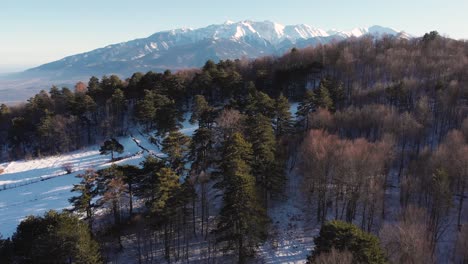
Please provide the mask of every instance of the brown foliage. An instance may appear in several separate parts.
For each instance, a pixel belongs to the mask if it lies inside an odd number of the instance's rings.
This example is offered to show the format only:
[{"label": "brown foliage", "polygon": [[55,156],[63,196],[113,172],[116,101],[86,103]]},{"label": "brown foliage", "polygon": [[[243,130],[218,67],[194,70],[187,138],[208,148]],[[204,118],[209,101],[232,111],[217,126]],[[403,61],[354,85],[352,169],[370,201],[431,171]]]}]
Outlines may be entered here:
[{"label": "brown foliage", "polygon": [[353,256],[351,252],[344,250],[346,251],[341,251],[334,249],[336,248],[331,248],[333,249],[328,253],[323,253],[318,256],[312,263],[317,264],[351,264],[353,259]]},{"label": "brown foliage", "polygon": [[412,206],[408,206],[400,218],[399,222],[395,224],[385,224],[380,232],[380,238],[382,246],[385,251],[390,263],[435,263],[435,257],[431,254],[432,248],[429,230],[429,217],[424,209]]},{"label": "brown foliage", "polygon": [[468,142],[468,117],[464,119],[462,124],[461,126],[461,130],[465,138],[465,141]]},{"label": "brown foliage", "polygon": [[219,115],[216,119],[215,121],[218,126],[222,131],[224,136],[229,136],[236,132],[239,132],[242,128],[242,123],[244,119],[244,117],[238,110],[230,109],[224,109]]},{"label": "brown foliage", "polygon": [[334,125],[334,116],[328,110],[323,108],[319,108],[316,112],[311,113],[309,119],[310,124],[310,128],[315,129],[322,129],[330,131],[333,131]]},{"label": "brown foliage", "polygon": [[78,93],[86,93],[88,89],[87,90],[87,85],[83,82],[79,81],[81,82],[76,83],[75,88],[75,92]]},{"label": "brown foliage", "polygon": [[344,219],[351,223],[356,217],[358,209],[362,208],[361,227],[370,230],[374,223],[374,217],[382,201],[387,164],[392,156],[393,142],[390,137],[386,137],[383,141],[372,143],[362,138],[351,140],[341,139],[337,136],[329,134],[321,130],[311,130],[303,143],[300,168],[304,176],[303,189],[310,195],[316,193],[318,205],[317,210],[317,221],[325,221],[327,217],[327,212],[330,203],[334,203],[335,213],[335,219]]},{"label": "brown foliage", "polygon": [[434,169],[443,169],[448,174],[451,192],[458,195],[458,225],[461,226],[461,218],[463,207],[464,198],[468,180],[468,143],[465,139],[463,133],[457,130],[453,130],[448,133],[446,137],[433,154],[432,161]]}]

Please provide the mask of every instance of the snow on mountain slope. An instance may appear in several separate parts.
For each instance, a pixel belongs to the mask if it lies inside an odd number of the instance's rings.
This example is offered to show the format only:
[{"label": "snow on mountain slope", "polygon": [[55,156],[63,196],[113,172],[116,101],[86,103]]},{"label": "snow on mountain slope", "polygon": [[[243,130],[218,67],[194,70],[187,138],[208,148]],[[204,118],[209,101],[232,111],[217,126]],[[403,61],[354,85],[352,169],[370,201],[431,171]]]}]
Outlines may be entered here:
[{"label": "snow on mountain slope", "polygon": [[[325,43],[350,37],[358,37],[368,34],[380,37],[386,34],[397,36],[408,37],[393,29],[379,26],[374,26],[367,28],[356,28],[350,31],[329,30],[328,31],[304,24],[294,25],[282,25],[278,23],[269,21],[252,21],[247,20],[236,22],[228,21],[222,24],[218,24],[196,29],[182,28],[158,32],[148,37],[111,45],[88,52],[67,57],[26,71],[25,75],[42,77],[50,75],[54,78],[68,78],[72,77],[111,74],[119,74],[126,77],[137,71],[161,71],[169,68],[175,70],[183,68],[202,66],[206,60],[234,59],[244,57],[253,58],[265,55],[279,55],[299,43]],[[228,54],[221,52],[226,46],[230,48]],[[181,54],[180,50],[185,50]]]},{"label": "snow on mountain slope", "polygon": [[384,27],[376,25],[366,28],[355,28],[351,30],[347,31],[342,31],[334,29],[326,31],[330,36],[337,35],[335,36],[340,36],[348,38],[351,37],[360,37],[369,34],[377,37],[381,37],[385,35],[398,36],[399,33],[404,31],[398,31],[394,29],[388,27]]}]

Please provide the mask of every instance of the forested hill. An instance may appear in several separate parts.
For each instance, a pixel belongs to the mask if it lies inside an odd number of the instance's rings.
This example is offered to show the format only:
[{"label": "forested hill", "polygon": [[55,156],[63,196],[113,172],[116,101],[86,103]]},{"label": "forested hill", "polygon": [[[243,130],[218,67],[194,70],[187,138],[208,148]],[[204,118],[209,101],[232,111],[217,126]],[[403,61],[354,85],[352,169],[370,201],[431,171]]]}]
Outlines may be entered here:
[{"label": "forested hill", "polygon": [[[205,246],[206,254],[199,258],[207,263],[228,256],[229,261],[244,263],[255,257],[265,259],[265,252],[276,252],[278,246],[273,242],[281,231],[281,221],[303,221],[304,226],[287,226],[307,237],[317,236],[309,260],[320,263],[333,263],[338,259],[349,260],[343,263],[405,263],[462,262],[468,259],[465,248],[468,240],[468,214],[465,201],[468,173],[468,43],[439,36],[436,31],[421,38],[408,40],[389,36],[377,39],[370,36],[302,49],[293,49],[282,57],[265,57],[253,60],[208,61],[201,69],[159,73],[136,73],[124,81],[115,76],[92,77],[87,84],[79,82],[73,89],[52,87],[49,92],[42,91],[20,106],[0,108],[0,143],[2,160],[36,157],[66,152],[138,131],[148,133],[151,141],[166,154],[163,158],[150,156],[139,167],[114,165],[107,169],[79,174],[83,182],[74,188],[78,198],[73,200],[73,210],[87,215],[85,221],[92,227],[97,209],[109,209],[112,228],[98,231],[104,238],[95,237],[108,256],[138,253],[136,259],[150,261],[156,255],[168,261],[187,261],[194,252],[192,243]],[[22,236],[32,222],[22,222],[11,244],[25,251],[3,250],[14,260],[21,252],[47,259],[47,254],[29,247]],[[280,220],[276,214],[278,206],[289,206],[298,202],[302,209],[298,216]],[[190,122],[199,124],[191,139],[179,131],[186,112],[191,113]],[[141,210],[134,212],[123,205],[122,198],[140,200]],[[296,118],[291,117],[290,106],[291,101],[300,102]],[[72,217],[52,215],[30,221],[46,221]],[[72,260],[76,251],[63,249]],[[151,245],[142,244],[146,233]],[[306,226],[322,228],[319,234]],[[101,258],[93,245],[92,255]],[[93,203],[96,198],[105,198],[102,203]]]},{"label": "forested hill", "polygon": [[[370,36],[312,48],[295,50],[281,57],[265,57],[251,61],[246,60],[222,61],[218,64],[208,61],[203,68],[172,73],[168,71],[161,73],[136,73],[124,81],[115,76],[92,77],[87,84],[79,82],[73,89],[52,87],[49,92],[43,91],[33,97],[24,105],[13,107],[1,106],[0,118],[2,158],[20,158],[27,154],[34,156],[51,154],[73,150],[110,136],[123,135],[132,123],[140,123],[152,128],[159,128],[160,111],[170,111],[175,121],[163,128],[163,132],[176,127],[182,112],[190,108],[194,95],[204,95],[210,103],[214,105],[241,104],[253,88],[275,98],[282,94],[291,100],[300,101],[310,89],[317,87],[323,77],[342,85],[343,95],[335,107],[342,108],[350,106],[360,107],[370,104],[383,104],[407,111],[412,111],[421,95],[432,102],[431,111],[447,119],[436,130],[442,134],[456,125],[454,120],[448,121],[452,115],[462,115],[452,109],[466,100],[466,90],[462,89],[468,78],[466,63],[467,43],[429,35],[424,38],[410,40],[387,37],[377,40]],[[144,103],[153,100],[158,105],[164,105],[164,108],[144,109]],[[447,113],[438,111],[437,97],[443,94],[447,99],[440,102]]]}]

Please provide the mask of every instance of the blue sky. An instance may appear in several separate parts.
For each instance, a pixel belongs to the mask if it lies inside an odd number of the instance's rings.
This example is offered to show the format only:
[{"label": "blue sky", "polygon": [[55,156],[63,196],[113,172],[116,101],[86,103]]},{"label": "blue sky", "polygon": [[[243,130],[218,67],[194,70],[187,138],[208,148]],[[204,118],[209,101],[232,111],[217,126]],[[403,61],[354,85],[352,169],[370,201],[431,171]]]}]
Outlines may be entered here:
[{"label": "blue sky", "polygon": [[273,0],[268,1],[240,0],[198,0],[194,1],[168,0],[136,0],[132,1],[114,0],[0,0],[0,72],[19,70],[56,60],[73,54],[87,51],[110,44],[148,36],[158,31],[181,27],[200,27],[229,20],[238,21],[247,19],[252,20],[269,20],[285,24],[297,24],[304,23],[318,28],[329,29],[333,28],[345,30],[357,27],[370,26],[375,24],[404,30],[410,33],[419,35],[432,30],[436,30],[451,37],[468,39],[468,0],[423,1],[399,0],[386,1],[370,0],[339,1],[335,0]]}]

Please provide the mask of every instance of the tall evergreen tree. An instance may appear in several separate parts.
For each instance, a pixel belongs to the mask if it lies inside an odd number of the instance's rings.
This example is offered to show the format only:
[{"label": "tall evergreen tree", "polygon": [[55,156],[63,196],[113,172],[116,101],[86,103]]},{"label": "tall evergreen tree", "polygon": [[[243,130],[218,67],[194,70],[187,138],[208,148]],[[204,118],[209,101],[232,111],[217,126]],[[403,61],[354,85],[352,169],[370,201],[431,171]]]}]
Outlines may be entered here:
[{"label": "tall evergreen tree", "polygon": [[280,167],[277,166],[275,157],[276,151],[276,142],[273,128],[270,119],[260,114],[248,118],[248,139],[252,144],[253,152],[252,165],[253,173],[263,195],[263,199],[266,208],[268,203],[269,197],[272,192],[278,192],[283,186],[285,177]]},{"label": "tall evergreen tree", "polygon": [[255,186],[255,179],[251,173],[251,168],[249,164],[252,157],[252,145],[245,140],[240,133],[235,133],[229,140],[224,147],[222,165],[221,163],[222,178],[218,185],[223,191],[223,204],[219,216],[219,221],[215,233],[217,237],[217,242],[225,242],[225,250],[235,249],[238,256],[238,263],[245,263],[247,257],[252,255],[255,247],[265,236],[265,230],[268,220],[265,212],[259,204],[256,193]]},{"label": "tall evergreen tree", "polygon": [[135,117],[138,122],[144,125],[146,130],[156,129],[156,136],[161,137],[173,130],[180,128],[183,117],[182,112],[178,108],[175,101],[169,97],[156,91],[145,90],[144,98],[137,103],[135,109]]},{"label": "tall evergreen tree", "polygon": [[106,140],[99,150],[101,155],[106,155],[111,154],[111,159],[113,162],[114,158],[114,152],[116,152],[120,154],[123,153],[124,149],[124,146],[119,143],[115,138],[111,138],[113,139]]},{"label": "tall evergreen tree", "polygon": [[[191,181],[195,184],[200,184],[199,190],[201,206],[201,233],[207,232],[209,228],[205,228],[205,222],[208,222],[209,213],[208,192],[207,184],[211,179],[211,173],[208,171],[214,160],[214,146],[213,133],[212,129],[204,128],[202,127],[197,129],[194,133],[190,147],[189,160],[192,162],[190,168]],[[195,200],[192,200],[193,204],[193,208],[195,208]],[[196,198],[194,195],[192,198]]]},{"label": "tall evergreen tree", "polygon": [[333,111],[337,109],[342,103],[345,99],[345,92],[343,86],[343,84],[330,76],[327,76],[321,80],[321,87],[326,87],[328,91],[329,96],[333,103],[333,109],[328,110]]},{"label": "tall evergreen tree", "polygon": [[127,186],[125,185],[122,172],[117,165],[113,164],[113,165],[107,168],[98,171],[99,176],[98,180],[99,184],[98,188],[100,197],[97,203],[98,205],[106,208],[110,208],[114,218],[114,224],[118,225],[122,223],[122,214],[121,209],[123,204],[123,200],[127,197],[128,191]]},{"label": "tall evergreen tree", "polygon": [[145,126],[145,130],[149,131],[152,127],[153,122],[156,114],[156,107],[154,103],[154,94],[153,92],[148,90],[144,90],[144,97],[140,100],[137,103],[135,107],[135,113],[134,111],[135,118],[137,121]]},{"label": "tall evergreen tree", "polygon": [[321,228],[319,236],[314,239],[315,249],[313,250],[312,255],[308,257],[308,263],[315,263],[314,260],[321,254],[329,252],[333,249],[341,251],[348,250],[352,253],[353,257],[352,263],[364,263],[375,264],[386,263],[386,259],[377,237],[369,233],[363,231],[353,224],[340,221],[333,221],[325,223]]},{"label": "tall evergreen tree", "polygon": [[200,128],[210,128],[214,122],[215,116],[215,112],[214,108],[209,105],[204,96],[200,95],[196,95],[194,99],[193,111],[190,119],[190,123],[194,125],[197,121]]},{"label": "tall evergreen tree", "polygon": [[195,122],[199,121],[205,111],[207,111],[210,107],[208,103],[203,95],[195,95],[194,100],[191,118],[190,119],[190,123],[195,124]]},{"label": "tall evergreen tree", "polygon": [[170,244],[172,232],[172,220],[177,212],[178,206],[180,203],[180,196],[181,186],[178,175],[171,169],[166,167],[161,169],[160,171],[156,173],[157,183],[154,193],[155,193],[155,198],[152,202],[151,207],[151,211],[154,216],[156,227],[163,227],[164,231],[164,246],[165,258],[170,262],[171,245]]},{"label": "tall evergreen tree", "polygon": [[214,150],[213,131],[207,128],[198,128],[194,133],[191,141],[190,148],[189,158],[192,162],[191,169],[197,173],[199,173],[204,170],[208,169],[210,162],[210,156]]},{"label": "tall evergreen tree", "polygon": [[120,136],[123,135],[123,129],[125,113],[127,109],[126,101],[125,96],[122,90],[120,89],[116,89],[113,93],[110,99],[112,126],[113,124],[113,131],[116,130],[116,134]]},{"label": "tall evergreen tree", "polygon": [[275,113],[274,122],[275,134],[277,138],[280,138],[290,133],[292,129],[293,125],[292,116],[290,110],[290,105],[286,97],[285,97],[281,94],[277,99],[275,103]]},{"label": "tall evergreen tree", "polygon": [[179,131],[171,131],[164,139],[162,143],[162,150],[167,156],[167,160],[169,164],[174,171],[180,175],[184,173],[189,151],[190,143],[190,138]]},{"label": "tall evergreen tree", "polygon": [[79,195],[68,199],[73,206],[73,211],[82,212],[86,212],[86,218],[89,219],[90,223],[92,222],[93,210],[92,210],[95,205],[93,202],[93,198],[98,194],[97,183],[97,179],[98,175],[93,169],[87,169],[83,174],[79,174],[75,177],[81,179],[79,184],[74,184],[74,185],[71,191],[79,193]]},{"label": "tall evergreen tree", "polygon": [[247,114],[252,115],[259,113],[270,118],[274,118],[275,114],[275,101],[265,93],[260,91],[254,90],[256,91],[251,92],[247,97],[247,103],[246,108],[245,110]]},{"label": "tall evergreen tree", "polygon": [[300,123],[307,131],[309,128],[309,114],[317,110],[316,99],[315,93],[311,90],[307,90],[304,96],[302,101],[299,103],[298,110],[296,114]]},{"label": "tall evergreen tree", "polygon": [[335,107],[334,102],[331,96],[329,88],[327,87],[325,83],[321,83],[319,88],[314,91],[315,94],[316,106],[322,108],[326,109],[330,111],[335,111]]},{"label": "tall evergreen tree", "polygon": [[152,204],[152,212],[161,217],[167,217],[171,215],[171,209],[170,203],[175,196],[177,191],[180,187],[179,177],[176,172],[171,169],[166,167],[161,169],[156,175],[157,182],[155,190],[153,190],[156,194]]},{"label": "tall evergreen tree", "polygon": [[135,193],[137,196],[145,201],[145,205],[149,208],[151,208],[151,204],[154,199],[156,199],[155,193],[154,191],[158,185],[158,181],[157,174],[161,169],[165,167],[165,162],[162,160],[151,155],[147,155],[142,163],[141,161],[141,167],[140,176],[135,187]]},{"label": "tall evergreen tree", "polygon": [[127,186],[126,190],[128,191],[129,199],[129,214],[132,215],[133,213],[133,198],[135,190],[134,191],[136,184],[137,186],[140,177],[139,177],[141,173],[141,169],[139,167],[132,165],[125,165],[121,166],[116,167],[122,174],[124,183],[128,185]]},{"label": "tall evergreen tree", "polygon": [[156,135],[160,137],[171,131],[175,130],[181,127],[181,122],[183,121],[183,117],[182,112],[178,109],[176,104],[174,100],[164,95],[156,94],[154,99],[156,100],[154,102],[156,109],[154,120],[155,127],[156,131]]},{"label": "tall evergreen tree", "polygon": [[80,263],[95,264],[102,263],[102,259],[100,255],[98,243],[92,237],[89,227],[76,216],[66,212],[59,213],[55,211],[49,211],[43,216],[30,216],[21,222],[13,236],[12,240],[14,251],[13,263]]},{"label": "tall evergreen tree", "polygon": [[89,79],[87,90],[87,94],[95,101],[98,101],[99,97],[103,96],[102,95],[102,90],[99,79],[97,77],[93,76]]}]

